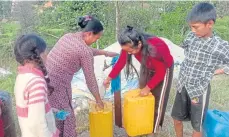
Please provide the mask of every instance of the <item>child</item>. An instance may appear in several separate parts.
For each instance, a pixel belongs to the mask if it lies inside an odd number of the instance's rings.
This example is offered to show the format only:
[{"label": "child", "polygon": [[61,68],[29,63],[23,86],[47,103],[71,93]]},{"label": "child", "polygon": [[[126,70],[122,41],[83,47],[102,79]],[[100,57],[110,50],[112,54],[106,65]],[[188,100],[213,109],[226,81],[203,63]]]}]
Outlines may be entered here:
[{"label": "child", "polygon": [[16,80],[15,86],[15,90],[16,108],[20,127],[22,135],[22,137],[59,137],[59,132],[56,127],[55,122],[54,115],[48,101],[47,96],[48,92],[52,93],[53,87],[49,86],[49,79],[47,76],[47,72],[44,64],[45,64],[46,53],[45,52],[46,48],[46,44],[44,40],[38,36],[34,34],[27,34],[29,35],[24,35],[19,38],[16,42],[14,50],[16,60],[20,65],[18,68],[18,74]]},{"label": "child", "polygon": [[216,69],[221,65],[229,65],[229,44],[218,36],[214,34],[212,30],[216,19],[216,12],[214,6],[206,2],[201,2],[193,7],[193,8],[189,14],[187,20],[192,30],[184,41],[182,46],[184,49],[185,58],[181,66],[178,81],[177,88],[177,92],[172,112],[172,116],[174,120],[174,124],[177,137],[183,137],[183,125],[181,121],[190,120],[193,128],[194,129],[192,137],[202,137],[202,125],[205,114],[208,107],[209,98],[210,92],[210,82],[213,76]]},{"label": "child", "polygon": [[142,33],[138,31],[132,27],[128,26],[120,35],[118,41],[121,46],[122,50],[119,58],[117,62],[110,73],[108,78],[104,82],[105,87],[110,83],[111,79],[115,78],[120,72],[126,64],[126,71],[127,79],[130,74],[131,70],[131,66],[135,70],[136,70],[133,66],[131,59],[132,55],[141,63],[140,74],[140,86],[141,90],[140,95],[143,96],[147,96],[151,91],[155,98],[156,102],[155,107],[155,114],[153,134],[158,130],[159,126],[162,126],[166,107],[170,91],[171,84],[173,71],[173,58],[170,53],[169,49],[165,42],[158,37]]}]

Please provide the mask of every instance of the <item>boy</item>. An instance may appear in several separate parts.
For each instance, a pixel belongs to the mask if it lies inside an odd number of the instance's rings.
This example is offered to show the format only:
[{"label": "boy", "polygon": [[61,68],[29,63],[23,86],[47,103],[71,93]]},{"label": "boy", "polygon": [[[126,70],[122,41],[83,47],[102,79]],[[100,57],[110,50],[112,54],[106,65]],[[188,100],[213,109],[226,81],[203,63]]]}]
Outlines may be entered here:
[{"label": "boy", "polygon": [[187,18],[187,22],[188,22],[192,30],[184,41],[182,45],[184,49],[185,58],[181,65],[180,72],[178,80],[177,88],[177,92],[172,112],[172,116],[174,120],[174,124],[177,137],[183,137],[183,126],[182,121],[190,120],[194,130],[192,136],[193,137],[202,137],[202,125],[206,110],[207,110],[208,106],[210,91],[210,82],[213,76],[216,69],[221,65],[225,65],[229,66],[229,46],[228,42],[223,40],[212,32],[212,29],[216,20],[216,12],[214,7],[210,4],[205,2],[201,2],[193,7]]}]

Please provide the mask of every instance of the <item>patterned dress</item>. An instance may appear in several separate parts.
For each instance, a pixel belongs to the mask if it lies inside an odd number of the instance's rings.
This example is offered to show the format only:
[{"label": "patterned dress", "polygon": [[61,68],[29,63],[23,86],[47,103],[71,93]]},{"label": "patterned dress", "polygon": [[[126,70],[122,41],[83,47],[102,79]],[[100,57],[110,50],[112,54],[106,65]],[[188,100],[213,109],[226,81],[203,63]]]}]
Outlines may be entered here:
[{"label": "patterned dress", "polygon": [[72,93],[71,86],[71,82],[75,73],[81,69],[83,70],[88,87],[91,92],[98,92],[98,87],[95,76],[94,71],[94,60],[93,56],[100,55],[104,54],[100,50],[94,49],[90,47],[85,43],[83,39],[82,32],[76,33],[69,33],[60,38],[48,55],[47,60],[47,68],[51,82],[51,85],[54,86],[54,92],[49,96],[49,100],[52,107],[59,109],[63,109],[71,113],[65,121],[56,121],[57,128],[60,130],[60,137],[76,137],[76,122],[74,112],[71,103]]}]

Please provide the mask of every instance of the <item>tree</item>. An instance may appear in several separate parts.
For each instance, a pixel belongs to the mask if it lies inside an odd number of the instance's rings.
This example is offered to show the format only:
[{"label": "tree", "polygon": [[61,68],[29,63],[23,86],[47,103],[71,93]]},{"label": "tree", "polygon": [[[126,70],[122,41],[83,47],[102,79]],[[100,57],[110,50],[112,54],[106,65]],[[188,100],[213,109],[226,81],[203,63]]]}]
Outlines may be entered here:
[{"label": "tree", "polygon": [[34,11],[34,7],[32,6],[37,2],[33,1],[22,1],[18,2],[15,6],[14,12],[13,12],[15,19],[19,21],[21,28],[21,33],[24,34],[31,32],[35,31],[34,30],[35,25],[36,27],[37,21],[37,17]]},{"label": "tree", "polygon": [[9,18],[11,15],[11,3],[13,2],[9,1],[0,1],[0,21],[2,19]]}]

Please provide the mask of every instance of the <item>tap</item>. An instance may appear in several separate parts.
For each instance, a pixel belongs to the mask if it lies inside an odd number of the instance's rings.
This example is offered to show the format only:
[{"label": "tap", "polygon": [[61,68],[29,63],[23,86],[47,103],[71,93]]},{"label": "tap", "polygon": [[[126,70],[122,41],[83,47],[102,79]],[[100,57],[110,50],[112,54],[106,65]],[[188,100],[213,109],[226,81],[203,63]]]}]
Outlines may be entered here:
[{"label": "tap", "polygon": [[103,71],[104,71],[112,65],[107,65],[106,60],[104,60],[104,64]]}]

